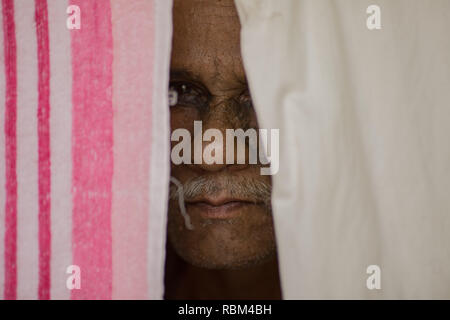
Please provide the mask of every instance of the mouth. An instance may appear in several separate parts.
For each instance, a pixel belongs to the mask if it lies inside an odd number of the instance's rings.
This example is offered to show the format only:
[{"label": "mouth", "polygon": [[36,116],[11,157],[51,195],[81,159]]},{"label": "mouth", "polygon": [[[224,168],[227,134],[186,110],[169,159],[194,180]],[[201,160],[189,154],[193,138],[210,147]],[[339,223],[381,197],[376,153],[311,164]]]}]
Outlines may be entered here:
[{"label": "mouth", "polygon": [[243,199],[239,199],[222,197],[218,197],[214,198],[204,198],[196,200],[188,201],[186,202],[188,210],[189,208],[199,213],[200,216],[205,219],[229,219],[237,217],[242,211],[245,207],[253,206],[257,204],[253,201]]}]

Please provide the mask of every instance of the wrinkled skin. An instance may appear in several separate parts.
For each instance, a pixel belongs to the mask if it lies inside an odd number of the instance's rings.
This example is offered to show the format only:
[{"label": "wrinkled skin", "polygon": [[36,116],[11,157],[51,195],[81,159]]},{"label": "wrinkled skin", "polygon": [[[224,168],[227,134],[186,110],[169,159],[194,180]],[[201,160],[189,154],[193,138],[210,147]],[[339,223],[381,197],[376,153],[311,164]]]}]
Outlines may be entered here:
[{"label": "wrinkled skin", "polygon": [[[274,230],[270,204],[256,203],[243,205],[235,217],[228,219],[206,219],[200,215],[202,209],[188,203],[186,207],[195,230],[187,230],[176,199],[169,202],[168,231],[169,238],[166,279],[166,298],[279,298],[280,294]],[[240,25],[238,16],[232,0],[175,0],[173,12],[174,26],[171,66],[171,86],[177,88],[179,104],[171,107],[171,129],[186,128],[193,134],[193,121],[199,120],[203,121],[203,132],[209,128],[220,129],[224,135],[227,128],[238,129],[257,128],[258,124],[248,89],[240,51]],[[182,183],[200,176],[205,176],[218,181],[222,177],[257,179],[271,185],[270,176],[260,175],[260,165],[236,164],[185,164],[177,165],[171,164],[171,175]],[[181,86],[188,89],[185,94]],[[222,190],[221,194],[226,194],[228,190]]]}]

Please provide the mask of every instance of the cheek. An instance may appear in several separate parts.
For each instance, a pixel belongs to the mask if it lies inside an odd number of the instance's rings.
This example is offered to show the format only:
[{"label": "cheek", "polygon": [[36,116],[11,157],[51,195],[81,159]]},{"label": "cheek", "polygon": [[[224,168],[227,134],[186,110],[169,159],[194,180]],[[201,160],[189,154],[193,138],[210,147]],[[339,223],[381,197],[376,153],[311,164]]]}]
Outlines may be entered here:
[{"label": "cheek", "polygon": [[[199,120],[199,116],[197,111],[193,108],[189,108],[185,107],[175,106],[170,109],[170,113],[171,135],[174,130],[179,129],[185,129],[189,131],[191,137],[193,137],[194,125],[194,121]],[[185,169],[185,165],[176,165],[170,160],[171,170],[171,175],[182,181],[190,177],[184,178]],[[171,140],[171,150],[180,142]]]},{"label": "cheek", "polygon": [[188,130],[192,133],[193,131],[194,121],[200,119],[199,112],[195,108],[187,107],[175,106],[170,108],[170,117],[171,129],[172,131],[179,128],[184,128]]}]

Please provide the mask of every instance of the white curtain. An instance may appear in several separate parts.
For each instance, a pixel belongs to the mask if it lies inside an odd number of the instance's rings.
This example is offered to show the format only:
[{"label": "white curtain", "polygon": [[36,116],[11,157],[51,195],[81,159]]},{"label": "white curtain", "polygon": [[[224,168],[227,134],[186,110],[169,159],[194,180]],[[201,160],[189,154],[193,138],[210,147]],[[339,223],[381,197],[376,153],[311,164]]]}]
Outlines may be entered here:
[{"label": "white curtain", "polygon": [[[322,298],[403,299],[450,298],[450,36],[450,0],[236,0],[242,25],[241,40],[244,63],[261,128],[280,128],[280,170],[274,177],[273,205],[284,299]],[[379,6],[381,29],[368,30],[367,21],[374,24],[374,11],[365,12],[370,5]],[[369,265],[379,266],[380,272],[366,273]],[[379,274],[382,288],[369,290],[374,285]]]}]

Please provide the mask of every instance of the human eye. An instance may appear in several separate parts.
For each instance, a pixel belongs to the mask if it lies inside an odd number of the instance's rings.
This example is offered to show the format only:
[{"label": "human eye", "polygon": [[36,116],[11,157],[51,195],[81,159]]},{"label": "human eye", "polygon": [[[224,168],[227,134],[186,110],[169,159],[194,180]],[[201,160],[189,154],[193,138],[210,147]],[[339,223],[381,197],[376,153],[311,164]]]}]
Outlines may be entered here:
[{"label": "human eye", "polygon": [[169,102],[170,106],[199,107],[205,107],[208,102],[208,93],[204,89],[197,85],[189,82],[181,81],[174,81],[169,84]]},{"label": "human eye", "polygon": [[246,89],[240,94],[238,99],[240,104],[241,105],[248,108],[253,108],[253,104],[252,99],[250,93],[248,89]]}]

